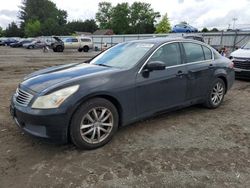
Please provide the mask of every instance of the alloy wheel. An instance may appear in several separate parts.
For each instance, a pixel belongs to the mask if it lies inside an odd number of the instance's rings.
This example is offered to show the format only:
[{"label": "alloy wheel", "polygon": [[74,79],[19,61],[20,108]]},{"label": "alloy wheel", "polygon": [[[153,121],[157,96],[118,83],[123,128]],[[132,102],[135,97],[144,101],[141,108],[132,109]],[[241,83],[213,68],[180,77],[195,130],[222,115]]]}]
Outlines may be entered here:
[{"label": "alloy wheel", "polygon": [[81,136],[83,140],[90,144],[97,144],[101,142],[107,138],[111,132],[113,127],[114,121],[113,115],[110,110],[104,107],[95,107],[88,111],[88,113],[84,115],[81,122],[80,129]]},{"label": "alloy wheel", "polygon": [[211,102],[212,102],[214,106],[216,106],[220,104],[223,98],[224,94],[224,87],[222,83],[221,82],[217,82],[213,88],[211,95]]}]

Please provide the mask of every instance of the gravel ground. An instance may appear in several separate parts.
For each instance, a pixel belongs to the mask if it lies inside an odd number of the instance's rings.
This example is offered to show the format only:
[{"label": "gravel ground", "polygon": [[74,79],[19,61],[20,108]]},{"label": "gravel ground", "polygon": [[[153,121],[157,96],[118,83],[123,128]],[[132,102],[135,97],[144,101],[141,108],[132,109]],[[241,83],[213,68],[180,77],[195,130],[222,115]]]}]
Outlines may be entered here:
[{"label": "gravel ground", "polygon": [[236,81],[233,87],[226,96],[224,102],[220,108],[213,110],[209,110],[199,106],[195,106],[156,117],[121,128],[110,143],[100,149],[89,151],[79,151],[72,144],[64,145],[57,145],[45,143],[22,133],[15,125],[9,114],[9,101],[18,84],[25,75],[39,69],[49,66],[74,62],[80,62],[91,57],[94,53],[82,53],[71,51],[61,53],[44,53],[40,50],[11,49],[7,47],[0,47],[0,146],[0,187],[56,187],[60,188],[67,187],[196,187],[250,187],[250,86],[250,82],[244,81]]}]

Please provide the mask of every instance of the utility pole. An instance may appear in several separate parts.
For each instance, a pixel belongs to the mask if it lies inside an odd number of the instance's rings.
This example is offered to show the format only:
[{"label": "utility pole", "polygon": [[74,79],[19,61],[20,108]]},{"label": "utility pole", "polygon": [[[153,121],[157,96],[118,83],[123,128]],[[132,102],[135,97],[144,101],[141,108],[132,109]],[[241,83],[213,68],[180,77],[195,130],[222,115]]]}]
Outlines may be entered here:
[{"label": "utility pole", "polygon": [[235,29],[235,23],[238,19],[239,18],[234,18],[232,19],[233,21],[233,29]]}]

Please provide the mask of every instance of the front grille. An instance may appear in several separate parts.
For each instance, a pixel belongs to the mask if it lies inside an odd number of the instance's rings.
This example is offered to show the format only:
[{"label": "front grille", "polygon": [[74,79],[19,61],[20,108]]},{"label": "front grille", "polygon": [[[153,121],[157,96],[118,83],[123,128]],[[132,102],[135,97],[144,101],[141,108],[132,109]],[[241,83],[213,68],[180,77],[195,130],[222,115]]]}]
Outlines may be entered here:
[{"label": "front grille", "polygon": [[33,97],[33,95],[28,93],[28,92],[22,90],[18,88],[17,88],[16,92],[14,96],[15,100],[19,105],[23,106],[27,106],[29,104]]},{"label": "front grille", "polygon": [[234,64],[234,67],[237,68],[243,69],[250,70],[250,58],[247,59],[243,58],[237,58],[233,60]]}]

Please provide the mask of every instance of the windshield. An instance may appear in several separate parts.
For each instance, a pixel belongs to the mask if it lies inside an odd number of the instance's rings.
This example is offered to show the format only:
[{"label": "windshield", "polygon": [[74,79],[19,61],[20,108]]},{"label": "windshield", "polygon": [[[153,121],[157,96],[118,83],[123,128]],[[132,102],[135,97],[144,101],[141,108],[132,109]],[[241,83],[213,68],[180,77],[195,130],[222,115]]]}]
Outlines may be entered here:
[{"label": "windshield", "polygon": [[246,49],[250,49],[250,41],[249,41],[241,48]]},{"label": "windshield", "polygon": [[130,68],[137,64],[140,59],[155,45],[151,43],[133,42],[128,42],[126,43],[122,43],[115,46],[109,49],[98,56],[91,61],[90,64],[93,64],[105,66],[120,68]]}]

